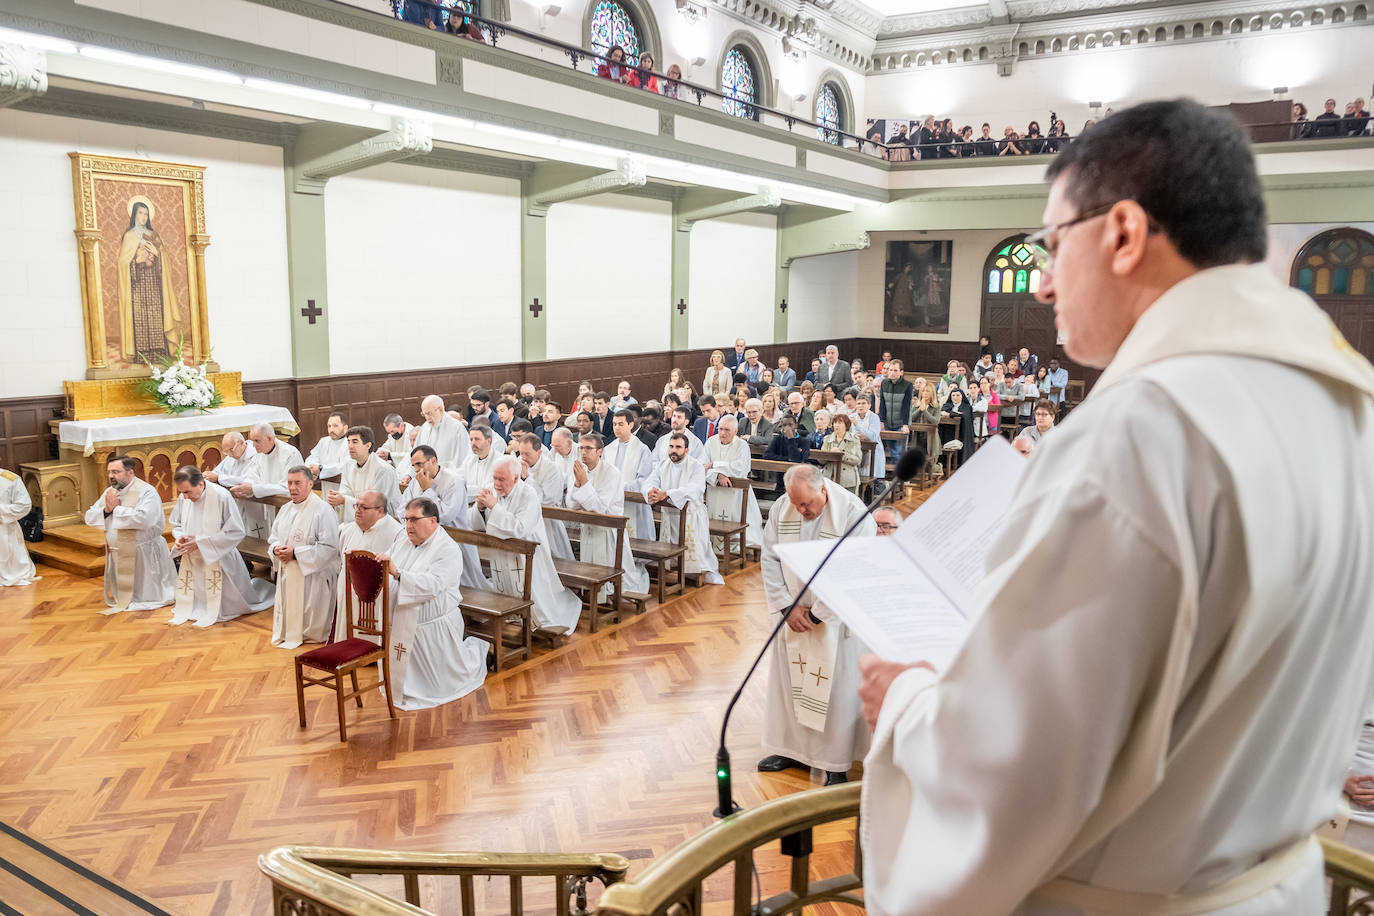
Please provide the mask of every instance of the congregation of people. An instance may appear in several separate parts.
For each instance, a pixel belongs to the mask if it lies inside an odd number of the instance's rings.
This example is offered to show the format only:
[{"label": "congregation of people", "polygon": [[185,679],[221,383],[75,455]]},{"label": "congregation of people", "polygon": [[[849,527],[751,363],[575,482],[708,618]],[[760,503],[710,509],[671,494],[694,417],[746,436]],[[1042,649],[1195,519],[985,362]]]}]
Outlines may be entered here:
[{"label": "congregation of people", "polygon": [[1307,106],[1301,102],[1294,102],[1291,109],[1292,139],[1318,139],[1349,138],[1369,135],[1371,118],[1363,98],[1357,98],[1345,105],[1342,113],[1337,113],[1337,99],[1328,97],[1324,103],[1324,111],[1309,120]]}]

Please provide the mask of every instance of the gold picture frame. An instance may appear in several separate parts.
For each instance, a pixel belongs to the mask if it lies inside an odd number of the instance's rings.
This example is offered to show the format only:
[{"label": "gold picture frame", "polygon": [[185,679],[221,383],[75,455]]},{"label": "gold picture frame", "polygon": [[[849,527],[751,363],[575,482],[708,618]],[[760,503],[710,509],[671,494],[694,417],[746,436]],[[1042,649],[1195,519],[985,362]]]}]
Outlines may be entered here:
[{"label": "gold picture frame", "polygon": [[205,223],[204,166],[71,152],[71,160],[88,380],[149,375],[146,359],[154,363],[180,345],[195,365],[208,360],[210,348],[204,253],[210,242]]}]

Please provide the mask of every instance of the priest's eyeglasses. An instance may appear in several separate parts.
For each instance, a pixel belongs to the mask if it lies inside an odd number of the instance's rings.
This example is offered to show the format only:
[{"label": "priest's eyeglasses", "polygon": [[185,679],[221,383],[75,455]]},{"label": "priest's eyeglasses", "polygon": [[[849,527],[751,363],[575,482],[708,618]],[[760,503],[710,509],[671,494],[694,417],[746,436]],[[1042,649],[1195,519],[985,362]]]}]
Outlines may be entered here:
[{"label": "priest's eyeglasses", "polygon": [[403,517],[406,524],[417,523],[427,517],[422,515],[418,516],[410,516],[408,515]]},{"label": "priest's eyeglasses", "polygon": [[1032,250],[1035,256],[1034,267],[1048,273],[1053,271],[1054,259],[1059,243],[1059,235],[1069,228],[1104,215],[1114,207],[1116,202],[1087,209],[1072,219],[1042,228],[1038,231],[1026,237],[1023,244]]}]

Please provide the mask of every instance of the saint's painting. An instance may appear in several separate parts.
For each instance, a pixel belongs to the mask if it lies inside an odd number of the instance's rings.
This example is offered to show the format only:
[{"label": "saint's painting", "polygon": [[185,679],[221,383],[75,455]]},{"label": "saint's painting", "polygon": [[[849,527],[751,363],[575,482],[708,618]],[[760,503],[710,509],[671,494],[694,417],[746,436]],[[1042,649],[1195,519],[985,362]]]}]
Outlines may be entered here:
[{"label": "saint's painting", "polygon": [[130,361],[143,357],[155,362],[157,357],[167,355],[170,347],[175,348],[177,336],[177,298],[170,267],[164,255],[164,242],[153,224],[153,206],[145,197],[137,196],[128,201],[129,221],[120,243],[118,258],[120,335],[121,357]]},{"label": "saint's painting", "polygon": [[952,261],[952,241],[893,241],[888,243],[884,295],[884,332],[949,333],[950,289]]}]

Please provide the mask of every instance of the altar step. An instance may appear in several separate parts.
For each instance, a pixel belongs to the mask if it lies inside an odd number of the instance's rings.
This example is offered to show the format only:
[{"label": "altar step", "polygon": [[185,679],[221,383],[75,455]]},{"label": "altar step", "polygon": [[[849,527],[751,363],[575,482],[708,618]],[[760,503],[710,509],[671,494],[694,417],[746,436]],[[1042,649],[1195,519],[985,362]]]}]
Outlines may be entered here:
[{"label": "altar step", "polygon": [[[78,522],[74,522],[50,528],[45,528],[43,541],[27,544],[29,551],[35,562],[85,578],[101,577],[104,572],[104,532]],[[171,526],[164,526],[164,537],[171,542]]]},{"label": "altar step", "polygon": [[[0,861],[5,862],[0,874],[0,913],[53,914],[93,913],[102,916],[172,916],[168,912],[112,880],[10,825],[0,822]],[[88,855],[99,849],[98,836],[76,844]]]}]

